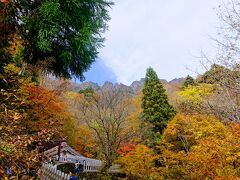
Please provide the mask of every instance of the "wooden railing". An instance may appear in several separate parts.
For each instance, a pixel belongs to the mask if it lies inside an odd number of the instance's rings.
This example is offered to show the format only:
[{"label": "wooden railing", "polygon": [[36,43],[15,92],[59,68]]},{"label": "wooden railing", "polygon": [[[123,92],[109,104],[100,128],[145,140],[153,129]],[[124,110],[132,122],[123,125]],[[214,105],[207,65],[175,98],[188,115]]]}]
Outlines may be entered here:
[{"label": "wooden railing", "polygon": [[40,180],[69,180],[70,178],[70,176],[69,175],[62,172],[56,169],[57,168],[50,164],[43,164],[42,167],[40,176]]},{"label": "wooden railing", "polygon": [[70,162],[74,163],[78,163],[82,165],[83,167],[83,172],[96,172],[100,170],[103,164],[102,165],[102,161],[89,158],[71,157],[60,157],[59,161],[57,162],[61,163]]}]

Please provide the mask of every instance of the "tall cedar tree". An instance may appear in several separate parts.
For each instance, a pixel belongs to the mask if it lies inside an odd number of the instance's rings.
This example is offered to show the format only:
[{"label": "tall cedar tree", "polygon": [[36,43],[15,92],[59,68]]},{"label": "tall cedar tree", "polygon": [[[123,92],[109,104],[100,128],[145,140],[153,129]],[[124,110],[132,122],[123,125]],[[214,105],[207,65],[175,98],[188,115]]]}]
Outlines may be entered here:
[{"label": "tall cedar tree", "polygon": [[188,87],[190,85],[194,85],[195,83],[193,77],[192,77],[188,75],[185,80],[182,86],[182,89],[184,89]]},{"label": "tall cedar tree", "polygon": [[153,69],[154,68],[148,68],[146,73],[145,82],[143,90],[142,106],[143,110],[143,117],[145,121],[150,122],[153,126],[153,130],[156,134],[158,131],[161,135],[169,120],[175,115],[175,111],[173,107],[169,104],[167,95],[165,90],[156,73]]},{"label": "tall cedar tree", "polygon": [[45,70],[52,73],[57,76],[68,78],[75,77],[83,79],[83,73],[87,70],[97,57],[98,52],[98,48],[102,46],[103,41],[102,34],[107,28],[106,22],[109,20],[108,10],[112,3],[107,0],[70,0],[66,1],[60,0],[23,0],[21,1],[14,0],[5,2],[5,4],[1,3],[1,8],[5,9],[7,17],[4,27],[5,30],[7,25],[14,25],[19,32],[19,35],[24,42],[24,56],[23,61],[32,65],[44,65],[46,66]]}]

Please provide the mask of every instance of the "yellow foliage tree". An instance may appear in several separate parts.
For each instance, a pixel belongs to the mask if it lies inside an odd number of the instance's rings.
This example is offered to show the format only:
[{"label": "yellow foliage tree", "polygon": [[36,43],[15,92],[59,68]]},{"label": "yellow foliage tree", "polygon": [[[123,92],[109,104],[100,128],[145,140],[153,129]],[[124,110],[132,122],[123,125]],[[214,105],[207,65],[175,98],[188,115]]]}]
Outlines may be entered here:
[{"label": "yellow foliage tree", "polygon": [[205,107],[204,102],[213,94],[215,89],[216,89],[215,85],[207,84],[206,84],[203,83],[196,86],[189,86],[178,92],[178,95],[177,106],[180,111],[184,113],[188,113],[203,112],[203,111]]},{"label": "yellow foliage tree", "polygon": [[137,144],[134,149],[130,152],[124,156],[119,158],[117,161],[123,168],[129,178],[138,179],[160,179],[160,176],[157,175],[159,175],[156,168],[154,166],[154,161],[156,160],[156,156],[154,152],[149,148],[144,145],[140,144]]},{"label": "yellow foliage tree", "polygon": [[214,86],[210,84],[206,84],[202,83],[204,84],[200,84],[197,86],[189,86],[183,90],[179,92],[179,94],[180,96],[185,98],[194,103],[200,103],[203,98],[208,96],[211,95],[214,89]]},{"label": "yellow foliage tree", "polygon": [[185,116],[178,114],[168,125],[163,135],[162,141],[160,143],[159,148],[162,152],[160,158],[163,166],[160,168],[163,175],[166,179],[203,179],[208,178],[213,179],[217,177],[221,178],[229,176],[236,177],[240,177],[240,167],[239,169],[240,161],[240,147],[239,124],[233,124],[226,126],[213,116],[199,115]]},{"label": "yellow foliage tree", "polygon": [[140,117],[141,106],[140,102],[141,100],[140,96],[133,98],[128,94],[121,89],[115,88],[110,89],[100,90],[92,93],[86,91],[81,93],[77,93],[69,92],[65,94],[65,98],[67,103],[69,103],[71,107],[70,111],[74,114],[77,120],[78,126],[78,134],[76,140],[76,147],[80,152],[89,157],[105,158],[106,162],[106,166],[110,166],[115,159],[117,155],[117,151],[122,147],[132,143],[134,144],[140,141],[140,122],[139,115]]},{"label": "yellow foliage tree", "polygon": [[[140,119],[140,118],[142,111],[141,105],[142,93],[140,93],[136,96],[130,99],[129,103],[132,105],[131,113],[129,115],[126,119],[125,133],[126,132],[133,132],[134,135],[132,139],[130,140],[133,142],[137,142],[141,141],[140,138],[142,133],[140,129],[141,123],[142,123]],[[128,141],[127,143],[129,143]]]}]

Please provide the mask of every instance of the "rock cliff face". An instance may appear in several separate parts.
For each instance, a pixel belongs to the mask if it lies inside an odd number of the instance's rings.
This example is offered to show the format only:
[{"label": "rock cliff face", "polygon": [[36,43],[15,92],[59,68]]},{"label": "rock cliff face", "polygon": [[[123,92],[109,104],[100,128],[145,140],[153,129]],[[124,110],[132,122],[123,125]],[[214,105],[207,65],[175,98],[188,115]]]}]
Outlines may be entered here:
[{"label": "rock cliff face", "polygon": [[186,78],[176,78],[174,79],[170,81],[169,80],[169,84],[177,84],[182,85],[184,82]]},{"label": "rock cliff face", "polygon": [[91,88],[95,90],[101,89],[100,88],[100,87],[97,83],[91,82],[85,82],[80,84],[76,83],[72,83],[71,90],[77,92],[83,89],[90,88]]},{"label": "rock cliff face", "polygon": [[139,81],[134,81],[130,86],[134,92],[138,92],[143,88],[144,84],[144,78],[143,78]]},{"label": "rock cliff face", "polygon": [[[83,89],[90,88],[95,89],[93,90],[106,89],[120,88],[127,92],[131,94],[137,94],[143,88],[144,84],[144,78],[143,78],[138,81],[134,81],[130,86],[125,85],[121,83],[114,83],[107,81],[101,86],[100,87],[97,83],[89,82],[85,82],[80,84],[74,83],[72,83],[71,90],[77,92]],[[185,78],[176,78],[170,81],[169,82],[163,79],[160,80],[166,88],[167,90],[170,88],[180,87],[183,82],[184,82]]]}]

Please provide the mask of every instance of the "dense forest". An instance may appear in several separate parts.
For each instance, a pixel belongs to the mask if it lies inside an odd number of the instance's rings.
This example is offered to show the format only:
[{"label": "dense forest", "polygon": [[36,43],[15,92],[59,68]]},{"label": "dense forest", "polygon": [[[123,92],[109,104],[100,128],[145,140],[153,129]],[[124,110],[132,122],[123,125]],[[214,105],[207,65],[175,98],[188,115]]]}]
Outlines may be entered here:
[{"label": "dense forest", "polygon": [[102,37],[107,28],[107,22],[110,18],[107,11],[114,4],[106,0],[84,0],[80,1],[72,0],[65,1],[53,0],[1,0],[0,9],[0,102],[0,179],[35,179],[42,164],[46,159],[42,153],[52,142],[61,139],[66,139],[68,144],[84,156],[104,160],[103,172],[98,179],[111,179],[112,174],[108,174],[107,169],[114,165],[118,164],[125,179],[240,179],[240,73],[239,54],[240,2],[233,0],[230,6],[219,6],[218,14],[221,21],[220,38],[213,40],[218,47],[215,58],[211,59],[206,55],[202,53],[202,65],[206,68],[204,73],[200,73],[195,77],[189,76],[169,82],[160,79],[152,66],[147,69],[145,77],[129,86],[107,82],[102,87],[92,83],[76,84],[70,80],[74,77],[84,80],[83,73],[87,71],[98,55],[98,49],[103,46],[104,38]]}]

